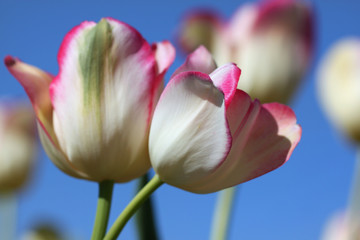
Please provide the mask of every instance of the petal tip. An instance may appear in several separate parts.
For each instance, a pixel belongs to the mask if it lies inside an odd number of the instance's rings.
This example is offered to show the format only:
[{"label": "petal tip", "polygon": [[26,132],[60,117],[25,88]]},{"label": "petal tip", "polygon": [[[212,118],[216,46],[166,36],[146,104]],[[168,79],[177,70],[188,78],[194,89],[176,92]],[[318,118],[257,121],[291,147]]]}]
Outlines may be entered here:
[{"label": "petal tip", "polygon": [[11,67],[16,64],[16,59],[9,55],[4,58],[4,63],[8,68]]}]

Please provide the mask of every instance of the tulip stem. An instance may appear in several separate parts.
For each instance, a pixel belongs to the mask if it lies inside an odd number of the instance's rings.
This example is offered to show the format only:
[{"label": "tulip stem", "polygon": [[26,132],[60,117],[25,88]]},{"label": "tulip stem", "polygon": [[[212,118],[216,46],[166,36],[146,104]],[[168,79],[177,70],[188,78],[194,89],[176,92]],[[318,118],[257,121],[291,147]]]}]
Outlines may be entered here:
[{"label": "tulip stem", "polygon": [[360,226],[360,172],[360,146],[358,146],[357,152],[356,163],[355,161],[354,173],[353,177],[352,188],[349,199],[348,209],[347,220],[349,224],[349,232],[350,238],[348,239],[356,239]]},{"label": "tulip stem", "polygon": [[106,232],[109,216],[111,204],[114,182],[109,180],[107,180],[99,183],[99,192],[95,222],[92,235],[92,240],[102,240]]},{"label": "tulip stem", "polygon": [[15,236],[16,230],[17,206],[17,201],[15,193],[3,193],[0,197],[0,239],[7,239],[12,240],[17,238]]},{"label": "tulip stem", "polygon": [[117,238],[128,221],[135,213],[139,208],[150,196],[156,189],[160,187],[163,183],[158,176],[159,175],[155,175],[137,194],[121,213],[104,238],[104,240],[114,240]]},{"label": "tulip stem", "polygon": [[211,240],[223,240],[227,239],[227,236],[229,228],[229,224],[234,203],[234,199],[236,194],[237,187],[232,187],[221,191],[218,195],[217,203],[215,207],[215,213],[213,219],[211,233]]},{"label": "tulip stem", "polygon": [[[137,211],[135,215],[136,222],[138,235],[138,239],[141,240],[156,240],[158,239],[155,219],[152,199],[151,195],[142,205]],[[149,179],[149,173],[147,173],[138,179],[138,183],[137,190],[139,191],[148,183]]]}]

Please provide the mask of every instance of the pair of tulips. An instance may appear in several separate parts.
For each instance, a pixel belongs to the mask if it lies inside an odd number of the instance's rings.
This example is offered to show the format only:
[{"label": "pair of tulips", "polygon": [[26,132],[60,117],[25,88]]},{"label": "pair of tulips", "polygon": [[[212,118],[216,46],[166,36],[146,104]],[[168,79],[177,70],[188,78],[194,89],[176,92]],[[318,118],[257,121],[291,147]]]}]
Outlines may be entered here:
[{"label": "pair of tulips", "polygon": [[209,193],[233,186],[260,176],[277,168],[287,161],[301,137],[301,129],[292,110],[287,106],[276,103],[261,104],[258,100],[252,101],[247,93],[237,88],[241,71],[235,64],[229,63],[217,68],[209,52],[203,47],[197,48],[173,74],[164,90],[163,85],[164,76],[175,57],[175,50],[168,40],[151,45],[131,26],[111,18],[104,18],[99,23],[85,22],[74,28],[67,34],[59,50],[58,59],[60,70],[57,77],[10,56],[5,58],[5,63],[8,69],[24,88],[30,99],[36,114],[40,137],[47,154],[56,166],[66,173],[74,177],[100,182],[107,180],[118,182],[126,182],[141,176],[152,166],[162,181],[188,191],[198,193]]}]

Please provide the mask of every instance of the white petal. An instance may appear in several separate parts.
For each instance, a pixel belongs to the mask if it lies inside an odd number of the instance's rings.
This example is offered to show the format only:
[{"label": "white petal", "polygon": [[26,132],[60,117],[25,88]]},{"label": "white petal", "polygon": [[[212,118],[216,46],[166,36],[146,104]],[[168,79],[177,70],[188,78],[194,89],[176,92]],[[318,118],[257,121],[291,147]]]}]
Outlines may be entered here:
[{"label": "white petal", "polygon": [[60,73],[53,82],[51,88],[51,94],[54,107],[54,128],[60,144],[61,148],[75,168],[87,174],[92,180],[97,181],[112,179],[118,182],[127,181],[144,174],[150,166],[147,148],[147,140],[150,117],[152,112],[151,105],[153,89],[153,85],[156,80],[156,66],[154,54],[150,46],[136,30],[124,23],[109,18],[98,23],[103,27],[98,31],[103,31],[103,40],[99,46],[92,46],[91,40],[95,23],[86,22],[68,34],[59,53]]},{"label": "white petal", "polygon": [[191,186],[192,183],[198,181],[212,173],[216,168],[225,158],[229,150],[231,143],[231,139],[225,117],[225,105],[223,95],[213,84],[208,76],[204,74],[191,72],[186,72],[178,75],[172,79],[165,89],[155,110],[150,132],[149,145],[151,160],[154,169],[162,180],[172,185],[183,188],[187,185]]}]

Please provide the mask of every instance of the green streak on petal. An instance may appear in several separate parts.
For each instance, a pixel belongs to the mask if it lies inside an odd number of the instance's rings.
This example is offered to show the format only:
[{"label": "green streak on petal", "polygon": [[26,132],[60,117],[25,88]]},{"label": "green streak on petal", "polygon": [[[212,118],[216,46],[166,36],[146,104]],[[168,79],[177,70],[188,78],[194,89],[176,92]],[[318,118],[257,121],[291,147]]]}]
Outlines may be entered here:
[{"label": "green streak on petal", "polygon": [[111,68],[111,55],[110,53],[113,42],[112,30],[110,24],[103,18],[99,23],[84,36],[84,41],[80,48],[81,48],[79,58],[80,67],[83,79],[83,87],[84,109],[89,110],[96,111],[96,115],[100,116],[100,106],[102,90],[102,85],[107,74]]}]

